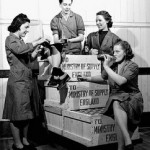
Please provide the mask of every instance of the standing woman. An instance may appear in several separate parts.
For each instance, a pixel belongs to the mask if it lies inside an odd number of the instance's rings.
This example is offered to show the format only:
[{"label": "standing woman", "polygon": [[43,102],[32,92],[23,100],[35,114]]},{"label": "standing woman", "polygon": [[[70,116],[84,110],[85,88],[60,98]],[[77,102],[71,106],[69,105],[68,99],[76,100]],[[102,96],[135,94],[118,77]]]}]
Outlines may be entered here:
[{"label": "standing woman", "polygon": [[9,36],[6,38],[5,45],[7,60],[10,66],[10,72],[7,84],[7,89],[4,108],[3,115],[3,119],[9,119],[10,121],[10,125],[14,141],[12,148],[15,150],[31,149],[35,149],[34,147],[30,145],[29,141],[27,139],[27,135],[29,123],[30,120],[34,118],[33,111],[31,104],[32,100],[33,102],[32,96],[33,92],[32,87],[32,71],[30,67],[30,62],[35,60],[36,57],[39,51],[41,51],[40,46],[39,44],[43,43],[45,41],[43,38],[39,38],[39,39],[31,43],[25,43],[22,38],[25,37],[28,32],[29,28],[29,25],[30,21],[26,15],[21,13],[14,18],[10,26],[8,27],[8,31],[10,32]]},{"label": "standing woman", "polygon": [[[118,36],[110,31],[110,27],[111,28],[113,24],[111,15],[106,11],[98,11],[100,12],[96,13],[96,24],[98,28],[98,31],[90,33],[87,37],[86,44],[87,47],[88,45],[89,53],[90,54],[94,55],[103,54],[108,54],[112,55],[113,53],[113,48],[114,44],[121,40]],[[84,47],[83,51],[83,55],[84,54],[86,50]]]},{"label": "standing woman", "polygon": [[131,138],[133,133],[139,124],[140,123],[141,115],[143,111],[143,98],[138,86],[138,74],[139,70],[138,66],[135,62],[131,61],[134,55],[133,56],[132,50],[128,42],[124,41],[120,41],[114,45],[114,50],[113,48],[114,56],[116,59],[114,63],[113,64],[114,59],[110,55],[106,54],[104,56],[104,61],[103,65],[104,69],[101,75],[93,77],[83,78],[79,79],[85,80],[91,82],[100,82],[103,80],[108,80],[109,85],[110,87],[110,91],[109,98],[106,104],[106,108],[103,114],[114,118],[115,120],[116,128],[118,139],[118,150],[132,150],[134,149]]},{"label": "standing woman", "polygon": [[49,83],[47,84],[50,86],[54,86],[59,85],[58,88],[59,89],[70,79],[69,75],[61,70],[60,66],[62,62],[62,57],[65,57],[65,54],[74,55],[80,55],[82,51],[82,47],[81,43],[84,39],[84,34],[85,28],[84,23],[82,17],[78,14],[72,11],[71,8],[73,1],[74,0],[59,0],[59,4],[61,9],[61,12],[60,12],[51,20],[50,25],[52,32],[54,40],[54,43],[63,43],[65,40],[66,44],[62,47],[64,48],[60,50],[56,48],[53,48],[52,55],[53,56],[48,58],[48,59],[50,63],[51,63],[53,67],[52,72],[52,76]]},{"label": "standing woman", "polygon": [[61,12],[56,15],[51,21],[50,25],[53,35],[54,39],[54,43],[61,43],[63,39],[65,39],[67,40],[67,44],[66,47],[63,47],[63,51],[67,54],[71,54],[76,55],[82,54],[81,53],[82,48],[81,43],[84,39],[84,34],[85,28],[84,23],[82,17],[78,14],[72,11],[71,9],[72,3],[73,5],[73,0],[59,0],[59,4],[61,9]]}]

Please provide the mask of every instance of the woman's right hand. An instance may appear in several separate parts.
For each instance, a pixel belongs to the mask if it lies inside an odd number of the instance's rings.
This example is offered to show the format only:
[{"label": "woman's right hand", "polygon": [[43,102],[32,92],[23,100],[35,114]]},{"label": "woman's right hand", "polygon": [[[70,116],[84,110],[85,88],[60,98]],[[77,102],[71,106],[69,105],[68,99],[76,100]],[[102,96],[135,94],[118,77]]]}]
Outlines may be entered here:
[{"label": "woman's right hand", "polygon": [[43,43],[44,42],[49,42],[48,39],[47,39],[43,37],[42,37],[37,40],[33,42],[32,41],[33,47],[34,47]]},{"label": "woman's right hand", "polygon": [[47,41],[47,39],[43,38],[42,38],[37,41],[39,46],[41,43],[42,45],[42,43]]},{"label": "woman's right hand", "polygon": [[91,49],[90,52],[91,55],[98,55],[98,50],[96,49]]},{"label": "woman's right hand", "polygon": [[37,40],[32,42],[33,47],[37,47],[35,46],[39,45],[45,41],[47,41],[43,38],[41,38],[37,39]]}]

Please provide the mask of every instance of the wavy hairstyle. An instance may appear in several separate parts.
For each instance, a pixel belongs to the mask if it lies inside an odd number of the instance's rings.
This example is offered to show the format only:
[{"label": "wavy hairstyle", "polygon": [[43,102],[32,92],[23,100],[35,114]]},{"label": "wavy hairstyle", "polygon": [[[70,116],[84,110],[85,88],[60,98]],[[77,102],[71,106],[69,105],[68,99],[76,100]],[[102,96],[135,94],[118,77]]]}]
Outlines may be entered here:
[{"label": "wavy hairstyle", "polygon": [[[63,1],[64,0],[59,0],[60,5]],[[71,0],[71,4],[73,1],[74,0]]]},{"label": "wavy hairstyle", "polygon": [[117,42],[114,46],[116,45],[120,45],[125,52],[126,54],[126,60],[129,60],[133,58],[134,56],[132,49],[130,45],[127,41],[121,41]]},{"label": "wavy hairstyle", "polygon": [[104,11],[100,11],[95,14],[98,15],[102,15],[107,22],[108,20],[107,27],[110,28],[111,28],[113,24],[112,20],[112,16],[106,11],[102,10]]},{"label": "wavy hairstyle", "polygon": [[8,25],[8,31],[12,32],[13,33],[19,30],[21,25],[27,22],[31,23],[30,22],[30,19],[27,17],[28,16],[22,13],[18,15],[13,19],[13,20],[10,25],[9,27]]}]

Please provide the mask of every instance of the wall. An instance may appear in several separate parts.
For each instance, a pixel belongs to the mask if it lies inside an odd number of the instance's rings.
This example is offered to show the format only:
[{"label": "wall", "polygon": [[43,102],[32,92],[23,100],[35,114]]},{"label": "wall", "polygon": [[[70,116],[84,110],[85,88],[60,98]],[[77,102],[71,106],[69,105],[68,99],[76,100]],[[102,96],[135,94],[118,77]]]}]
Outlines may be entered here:
[{"label": "wall", "polygon": [[[150,43],[149,41],[150,37],[150,1],[148,0],[89,0],[75,0],[72,6],[72,10],[78,13],[82,16],[85,23],[86,30],[85,35],[89,33],[97,30],[95,23],[95,15],[97,11],[103,10],[107,10],[112,16],[114,24],[113,28],[110,30],[115,33],[123,39],[129,41],[134,51],[136,56],[134,60],[140,67],[142,71],[139,79],[140,88],[144,97],[144,111],[149,113],[150,109],[150,93],[149,95],[150,87],[150,78],[149,73],[150,59],[149,61],[150,55],[149,51]],[[31,30],[37,31],[41,32],[41,24],[45,34],[51,36],[51,33],[49,24],[51,19],[60,11],[59,4],[57,0],[13,0],[0,0],[0,61],[0,71],[3,72],[10,70],[6,60],[5,50],[4,45],[5,47],[5,39],[8,34],[7,28],[11,21],[15,16],[21,12],[27,14],[32,21],[31,26]],[[5,96],[6,90],[7,77],[1,74],[0,83],[0,119],[1,119]]]}]

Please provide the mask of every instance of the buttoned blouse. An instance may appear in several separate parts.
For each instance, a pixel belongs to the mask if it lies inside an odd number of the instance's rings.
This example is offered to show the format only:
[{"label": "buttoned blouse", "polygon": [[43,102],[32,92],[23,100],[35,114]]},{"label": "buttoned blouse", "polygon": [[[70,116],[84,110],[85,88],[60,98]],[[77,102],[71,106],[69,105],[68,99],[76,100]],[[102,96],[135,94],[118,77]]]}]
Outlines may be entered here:
[{"label": "buttoned blouse", "polygon": [[[83,20],[81,16],[71,11],[69,16],[67,20],[66,21],[64,17],[63,17],[61,13],[60,13],[53,18],[50,24],[52,32],[53,32],[53,36],[54,34],[58,34],[59,38],[59,39],[64,38],[71,39],[76,37],[80,34],[83,34],[84,35],[85,28]],[[72,51],[81,50],[81,42],[78,42],[74,43],[70,43],[68,49]]]}]

